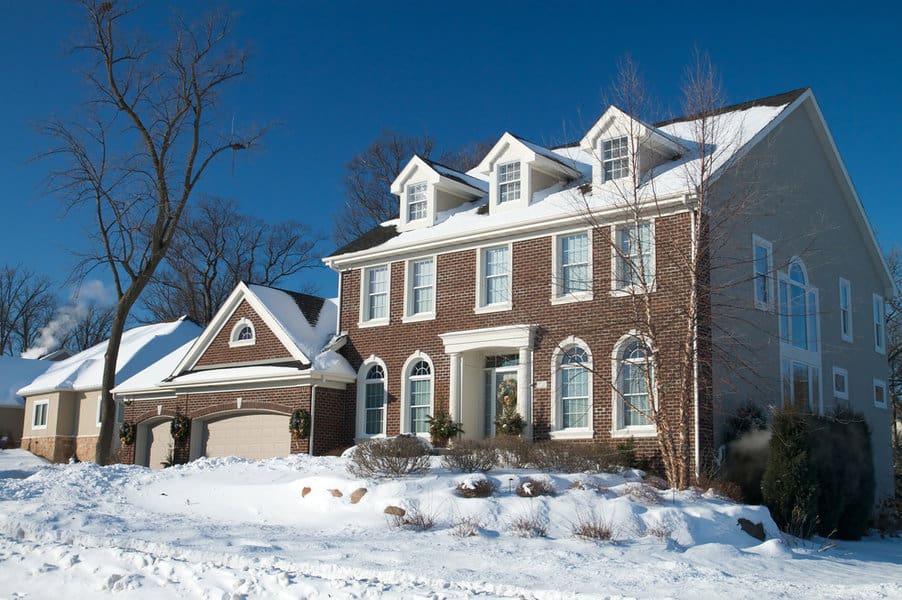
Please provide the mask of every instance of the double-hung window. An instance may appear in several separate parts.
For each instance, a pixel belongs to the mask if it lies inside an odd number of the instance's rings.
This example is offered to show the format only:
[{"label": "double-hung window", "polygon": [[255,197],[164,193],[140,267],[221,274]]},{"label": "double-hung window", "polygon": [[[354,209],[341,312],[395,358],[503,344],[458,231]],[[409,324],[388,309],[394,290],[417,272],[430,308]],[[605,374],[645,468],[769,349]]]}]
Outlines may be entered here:
[{"label": "double-hung window", "polygon": [[33,414],[32,429],[47,429],[49,406],[49,400],[40,400],[35,402],[34,401]]},{"label": "double-hung window", "polygon": [[416,183],[407,186],[407,220],[410,222],[422,219],[427,216],[427,183]]},{"label": "double-hung window", "polygon": [[510,304],[511,296],[510,249],[507,245],[483,249],[481,253],[481,296],[480,307],[502,307]]},{"label": "double-hung window", "polygon": [[389,316],[389,306],[388,302],[389,292],[389,265],[383,265],[366,269],[364,279],[364,300],[363,321],[370,322],[387,321]]},{"label": "double-hung window", "polygon": [[627,135],[620,137],[601,141],[602,159],[602,166],[603,182],[614,180],[627,176],[629,173],[629,147]]},{"label": "double-hung window", "polygon": [[877,294],[873,294],[873,319],[874,343],[875,351],[882,354],[886,353],[885,340],[885,303],[883,297]]},{"label": "double-hung window", "polygon": [[768,241],[753,234],[753,265],[754,297],[755,307],[762,310],[767,310],[773,307],[773,284],[772,271],[773,267],[772,244]]},{"label": "double-hung window", "polygon": [[385,430],[385,403],[386,397],[385,372],[381,365],[377,364],[370,367],[367,371],[364,383],[364,434],[368,436],[383,434]]},{"label": "double-hung window", "polygon": [[435,262],[433,258],[415,260],[408,263],[408,317],[418,317],[427,316],[434,313],[435,297]]},{"label": "double-hung window", "polygon": [[573,346],[565,350],[560,357],[560,366],[558,371],[560,396],[559,401],[561,420],[561,427],[565,429],[580,428],[584,429],[590,427],[590,371],[589,356],[585,349],[577,346]]},{"label": "double-hung window", "polygon": [[842,341],[853,342],[852,331],[852,321],[851,284],[847,279],[839,278],[839,301],[840,315],[841,337]]},{"label": "double-hung window", "polygon": [[873,379],[874,399],[874,406],[880,408],[887,408],[887,393],[886,384],[883,380]]},{"label": "double-hung window", "polygon": [[614,289],[620,290],[631,289],[639,291],[651,291],[654,287],[653,236],[651,222],[642,222],[616,227]]},{"label": "double-hung window", "polygon": [[558,260],[555,291],[556,298],[578,298],[588,296],[591,292],[591,270],[589,234],[585,232],[557,237],[557,254]]},{"label": "double-hung window", "polygon": [[498,182],[498,204],[519,200],[521,193],[521,162],[515,161],[499,165],[497,174]]},{"label": "double-hung window", "polygon": [[409,425],[411,433],[428,433],[429,429],[428,417],[432,409],[432,369],[430,363],[424,360],[418,360],[410,367],[408,378],[408,395]]}]

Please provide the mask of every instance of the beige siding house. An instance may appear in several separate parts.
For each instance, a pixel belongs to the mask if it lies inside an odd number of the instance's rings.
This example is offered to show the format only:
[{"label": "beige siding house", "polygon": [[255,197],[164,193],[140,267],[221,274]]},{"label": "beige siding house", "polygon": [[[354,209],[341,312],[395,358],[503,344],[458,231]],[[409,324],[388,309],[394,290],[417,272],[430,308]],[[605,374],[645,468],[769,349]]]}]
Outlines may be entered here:
[{"label": "beige siding house", "polygon": [[23,432],[23,417],[25,409],[25,400],[17,393],[19,389],[46,371],[53,363],[46,360],[35,360],[4,356],[0,356],[0,440],[5,438],[7,447],[14,447],[19,445]]}]

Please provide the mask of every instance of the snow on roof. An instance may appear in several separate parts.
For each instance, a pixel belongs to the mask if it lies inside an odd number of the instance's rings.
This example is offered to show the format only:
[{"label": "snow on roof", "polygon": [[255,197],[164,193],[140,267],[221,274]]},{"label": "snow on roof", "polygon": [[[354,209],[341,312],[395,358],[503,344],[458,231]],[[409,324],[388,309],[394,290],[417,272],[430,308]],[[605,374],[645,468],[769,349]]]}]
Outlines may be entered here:
[{"label": "snow on roof", "polygon": [[[118,356],[116,380],[124,380],[144,369],[200,333],[200,326],[190,321],[182,319],[176,321],[135,327],[124,332]],[[105,341],[62,361],[53,363],[45,373],[18,391],[19,395],[26,396],[57,391],[79,391],[97,389],[101,387],[104,357],[109,341]]]},{"label": "snow on roof", "polygon": [[333,299],[326,299],[255,284],[247,284],[248,289],[255,295],[303,354],[311,360],[316,356],[334,334],[337,324],[337,301]]},{"label": "snow on roof", "polygon": [[325,351],[315,356],[310,368],[303,368],[293,365],[260,365],[211,369],[206,369],[182,374],[166,382],[167,388],[185,385],[214,384],[230,384],[241,381],[268,380],[279,378],[291,378],[308,374],[312,371],[319,374],[325,374],[352,379],[356,377],[355,371],[343,356],[334,351]]},{"label": "snow on roof", "polygon": [[196,336],[166,355],[116,386],[113,391],[117,395],[155,390],[160,382],[167,378],[186,354],[199,336]]},{"label": "snow on roof", "polygon": [[424,159],[430,166],[441,175],[451,178],[483,192],[488,192],[488,182],[476,176],[461,172],[431,160]]},{"label": "snow on roof", "polygon": [[56,363],[46,360],[37,360],[6,356],[0,356],[0,408],[24,408],[24,400],[18,393],[19,389],[27,385]]}]

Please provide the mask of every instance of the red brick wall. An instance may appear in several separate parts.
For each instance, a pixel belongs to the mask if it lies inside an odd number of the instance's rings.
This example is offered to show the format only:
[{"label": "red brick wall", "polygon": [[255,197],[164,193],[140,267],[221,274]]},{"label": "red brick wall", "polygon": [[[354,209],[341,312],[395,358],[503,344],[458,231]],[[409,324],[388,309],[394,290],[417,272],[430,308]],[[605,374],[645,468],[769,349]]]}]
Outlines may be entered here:
[{"label": "red brick wall", "polygon": [[[387,430],[390,435],[399,433],[401,381],[403,364],[416,349],[429,354],[435,368],[435,410],[448,410],[449,364],[439,333],[516,324],[539,324],[534,347],[533,381],[548,381],[547,389],[533,389],[535,438],[548,437],[552,398],[551,379],[552,353],[560,342],[572,335],[586,341],[592,353],[595,370],[593,378],[594,439],[609,440],[612,427],[611,374],[610,358],[615,342],[637,325],[636,312],[642,305],[632,297],[611,297],[611,252],[608,227],[593,230],[593,301],[553,305],[550,301],[553,272],[551,236],[513,243],[512,310],[475,315],[477,249],[445,253],[437,257],[436,281],[437,313],[435,320],[402,324],[405,277],[403,260],[391,264],[390,326],[358,328],[360,293],[360,269],[342,272],[340,329],[349,331],[349,342],[344,351],[355,369],[372,353],[385,361],[388,372]],[[688,292],[688,280],[681,270],[681,257],[688,253],[690,219],[687,213],[655,220],[657,290],[653,293],[652,304],[663,360],[657,375],[664,384],[664,395],[679,392],[666,382],[675,380],[684,320],[679,313]],[[656,452],[655,439],[636,439],[640,451]],[[347,401],[354,405],[357,396],[352,384],[347,392]]]},{"label": "red brick wall", "polygon": [[[229,319],[199,360],[197,366],[209,366],[221,364],[267,360],[292,360],[292,356],[271,330],[247,302],[243,301]],[[246,346],[238,346],[233,348],[229,346],[230,337],[234,326],[243,318],[250,320],[254,327],[256,338],[255,344]]]}]

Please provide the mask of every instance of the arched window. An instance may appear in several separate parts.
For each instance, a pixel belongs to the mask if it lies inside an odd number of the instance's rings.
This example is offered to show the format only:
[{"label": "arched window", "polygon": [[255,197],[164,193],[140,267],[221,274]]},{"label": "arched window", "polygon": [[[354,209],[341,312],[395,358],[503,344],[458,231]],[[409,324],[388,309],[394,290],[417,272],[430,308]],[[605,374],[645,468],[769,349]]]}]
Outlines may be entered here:
[{"label": "arched window", "polygon": [[651,419],[654,397],[654,370],[652,356],[646,340],[636,334],[630,334],[621,339],[614,350],[614,376],[615,382],[614,397],[615,429],[629,433],[643,432],[650,433],[654,432],[654,426]]},{"label": "arched window", "polygon": [[791,404],[803,410],[822,411],[821,384],[821,358],[819,344],[818,306],[819,302],[818,289],[812,284],[804,264],[800,258],[793,257],[786,271],[778,273],[779,287],[778,291],[779,313],[782,399],[785,406]]},{"label": "arched window", "polygon": [[591,355],[585,343],[578,339],[572,337],[563,342],[554,353],[554,388],[555,400],[552,429],[560,434],[555,437],[569,437],[568,433],[579,437],[591,436],[593,422],[592,415],[592,364]]},{"label": "arched window", "polygon": [[235,325],[231,333],[229,344],[231,347],[249,345],[255,344],[255,330],[252,322],[248,319],[242,318]]},{"label": "arched window", "polygon": [[409,359],[406,369],[406,426],[408,431],[412,433],[429,433],[428,418],[432,411],[433,379],[433,368],[427,356],[417,353]]},{"label": "arched window", "polygon": [[371,357],[362,365],[358,374],[358,437],[368,437],[386,434],[386,410],[387,392],[386,371],[384,363],[376,357]]}]

